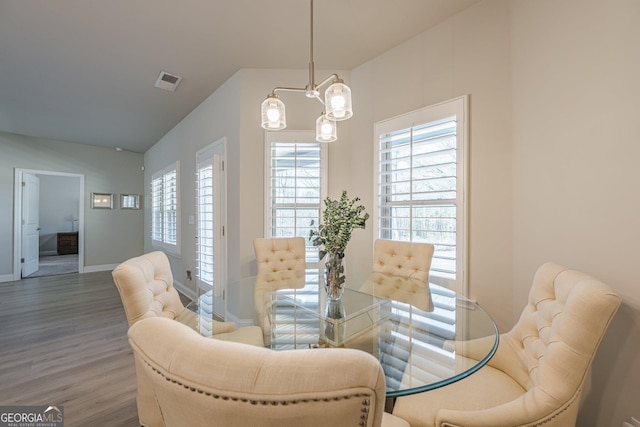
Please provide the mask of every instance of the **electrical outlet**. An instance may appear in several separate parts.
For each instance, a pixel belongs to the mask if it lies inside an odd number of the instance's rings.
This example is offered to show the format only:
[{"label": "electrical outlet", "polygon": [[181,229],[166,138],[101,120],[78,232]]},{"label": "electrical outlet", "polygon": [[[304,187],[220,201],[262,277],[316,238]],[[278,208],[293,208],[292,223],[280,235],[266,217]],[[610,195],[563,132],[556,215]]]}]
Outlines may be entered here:
[{"label": "electrical outlet", "polygon": [[186,275],[188,280],[192,280],[191,270],[186,270]]}]

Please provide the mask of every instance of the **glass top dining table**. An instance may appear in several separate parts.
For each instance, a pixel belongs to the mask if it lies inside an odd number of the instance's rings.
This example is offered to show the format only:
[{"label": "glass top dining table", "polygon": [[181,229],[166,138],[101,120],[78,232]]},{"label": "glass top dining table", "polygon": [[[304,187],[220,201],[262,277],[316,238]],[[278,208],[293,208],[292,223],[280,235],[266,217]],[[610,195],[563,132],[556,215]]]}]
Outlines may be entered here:
[{"label": "glass top dining table", "polygon": [[216,321],[235,321],[238,327],[256,325],[262,329],[265,347],[275,350],[310,349],[333,347],[353,348],[368,352],[378,359],[384,370],[388,397],[396,397],[430,390],[449,384],[474,373],[487,363],[496,351],[499,335],[494,321],[478,304],[446,288],[414,279],[375,272],[360,282],[347,281],[343,296],[339,301],[328,301],[320,271],[311,269],[303,271],[288,271],[264,274],[228,283],[224,292],[215,288],[202,291],[196,300],[187,305],[189,312],[196,314],[197,323],[190,322],[202,335],[217,338],[226,336],[214,334]]}]

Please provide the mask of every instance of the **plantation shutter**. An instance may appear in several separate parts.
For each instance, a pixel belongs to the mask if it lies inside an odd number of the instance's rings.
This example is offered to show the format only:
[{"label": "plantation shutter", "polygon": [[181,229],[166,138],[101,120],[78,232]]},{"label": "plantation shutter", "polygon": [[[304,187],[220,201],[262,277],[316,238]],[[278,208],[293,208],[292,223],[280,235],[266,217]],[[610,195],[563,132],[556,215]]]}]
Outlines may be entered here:
[{"label": "plantation shutter", "polygon": [[151,185],[151,198],[152,213],[151,239],[162,243],[163,240],[163,212],[162,208],[163,192],[162,176],[153,178]]},{"label": "plantation shutter", "polygon": [[164,215],[164,242],[173,245],[177,244],[177,172],[175,168],[165,174],[163,178],[164,192],[164,207],[163,211]]},{"label": "plantation shutter", "polygon": [[198,237],[197,242],[197,276],[201,281],[210,286],[214,285],[214,273],[215,265],[214,254],[215,250],[214,241],[214,231],[216,226],[214,212],[214,199],[213,194],[214,182],[212,158],[203,159],[198,162],[197,179],[197,196],[198,210],[197,233]]},{"label": "plantation shutter", "polygon": [[178,202],[179,204],[178,185],[178,181],[179,171],[178,162],[176,162],[153,175],[151,182],[151,237],[153,246],[178,254],[179,250],[178,239],[179,219]]}]

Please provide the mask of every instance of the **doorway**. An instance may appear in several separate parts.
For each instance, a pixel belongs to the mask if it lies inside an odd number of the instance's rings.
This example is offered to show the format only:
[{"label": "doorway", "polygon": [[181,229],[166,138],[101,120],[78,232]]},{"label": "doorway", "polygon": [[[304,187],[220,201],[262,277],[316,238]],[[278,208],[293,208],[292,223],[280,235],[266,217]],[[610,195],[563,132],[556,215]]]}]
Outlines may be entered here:
[{"label": "doorway", "polygon": [[84,175],[71,173],[16,168],[14,186],[14,223],[13,268],[14,281],[22,278],[61,274],[73,272],[83,273],[84,259],[83,232],[84,228]]}]

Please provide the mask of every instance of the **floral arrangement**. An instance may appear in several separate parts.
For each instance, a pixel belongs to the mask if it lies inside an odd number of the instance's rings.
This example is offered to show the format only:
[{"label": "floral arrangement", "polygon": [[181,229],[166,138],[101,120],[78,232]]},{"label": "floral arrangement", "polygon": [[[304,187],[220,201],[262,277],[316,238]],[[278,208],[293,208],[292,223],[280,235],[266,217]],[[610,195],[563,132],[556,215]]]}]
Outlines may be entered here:
[{"label": "floral arrangement", "polygon": [[[346,191],[343,191],[339,200],[333,200],[327,197],[324,201],[325,205],[325,209],[323,212],[322,220],[317,229],[310,230],[309,239],[313,245],[320,247],[319,255],[319,259],[323,259],[327,253],[343,256],[347,245],[351,237],[352,231],[357,228],[364,229],[369,215],[365,210],[364,205],[355,205],[360,199],[357,197],[353,199],[349,199]],[[310,226],[314,226],[313,219]]]}]

